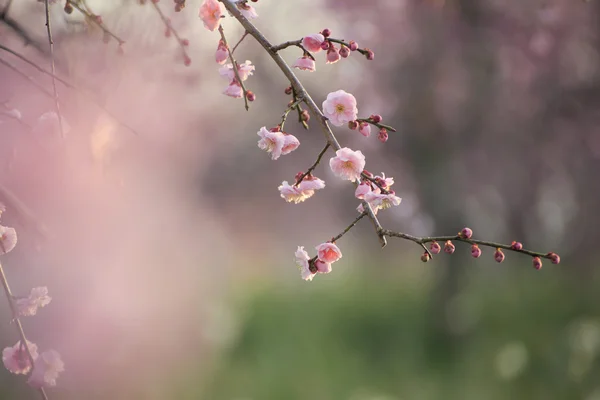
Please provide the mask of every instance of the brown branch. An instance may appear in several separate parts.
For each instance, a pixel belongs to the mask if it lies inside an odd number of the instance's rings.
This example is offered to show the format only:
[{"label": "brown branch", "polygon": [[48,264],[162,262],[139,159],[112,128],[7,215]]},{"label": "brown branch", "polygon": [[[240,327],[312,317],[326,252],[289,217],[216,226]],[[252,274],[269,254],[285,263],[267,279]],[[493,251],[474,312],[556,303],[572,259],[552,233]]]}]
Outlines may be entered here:
[{"label": "brown branch", "polygon": [[332,244],[333,243],[340,239],[342,237],[348,232],[364,217],[368,215],[367,211],[363,212],[347,227],[340,233],[331,239]]},{"label": "brown branch", "polygon": [[177,31],[173,28],[169,19],[165,15],[159,7],[158,3],[151,1],[152,5],[160,17],[167,30],[173,34],[177,41],[183,53],[186,66],[190,64],[191,60],[187,52],[185,41],[180,37]]},{"label": "brown branch", "polygon": [[238,47],[246,37],[249,34],[247,33],[249,32],[245,31],[241,38],[239,40],[236,44],[231,51],[232,55]]},{"label": "brown branch", "polygon": [[320,162],[323,156],[329,148],[331,144],[327,143],[326,143],[325,147],[322,149],[317,158],[314,164],[304,173],[297,179],[295,184],[294,185],[294,186],[298,186],[307,176],[311,174]]},{"label": "brown branch", "polygon": [[[342,149],[340,145],[327,123],[327,119],[296,76],[290,67],[274,49],[274,47],[256,27],[241,14],[235,3],[230,0],[220,0],[233,17],[237,19],[247,32],[254,37],[257,41],[267,52],[275,62],[286,77],[291,83],[298,95],[303,97],[308,108],[313,115],[319,122],[328,143],[336,150]],[[380,233],[383,229],[372,208],[368,203],[363,202],[363,206],[368,214],[378,235],[381,246],[385,246],[387,242],[385,236]],[[359,182],[355,182],[356,187]]]},{"label": "brown branch", "polygon": [[283,43],[275,46],[272,46],[270,49],[271,51],[276,52],[287,48],[293,46],[300,46],[302,42],[302,39],[298,39],[300,40],[288,41]]},{"label": "brown branch", "polygon": [[50,51],[51,65],[52,78],[53,94],[55,109],[58,118],[58,122],[61,135],[63,139],[66,137],[63,125],[62,116],[60,110],[59,100],[57,91],[56,82],[56,70],[55,66],[54,45],[51,29],[49,9],[49,0],[44,0],[45,8],[45,13],[47,32],[48,39]]}]

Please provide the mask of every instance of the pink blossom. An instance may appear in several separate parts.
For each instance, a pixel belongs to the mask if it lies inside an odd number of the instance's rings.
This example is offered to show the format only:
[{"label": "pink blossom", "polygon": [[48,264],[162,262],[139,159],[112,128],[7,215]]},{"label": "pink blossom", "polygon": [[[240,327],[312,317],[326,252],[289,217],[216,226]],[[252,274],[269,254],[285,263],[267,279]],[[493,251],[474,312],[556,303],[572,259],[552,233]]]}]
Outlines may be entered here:
[{"label": "pink blossom", "polygon": [[220,2],[216,0],[205,0],[200,8],[199,16],[202,20],[204,24],[205,28],[211,31],[215,31],[219,27],[221,20],[222,14],[222,10]]},{"label": "pink blossom", "polygon": [[359,185],[358,186],[355,191],[355,197],[359,199],[363,199],[365,194],[366,194],[372,191],[371,185],[366,182],[364,182]]},{"label": "pink blossom", "polygon": [[37,287],[32,289],[29,296],[21,298],[17,298],[15,302],[19,316],[31,316],[36,315],[37,309],[45,306],[50,303],[51,299],[48,295],[48,291],[47,287]]},{"label": "pink blossom", "polygon": [[360,176],[365,166],[365,158],[361,151],[354,151],[348,148],[343,148],[336,151],[336,156],[330,159],[330,167],[334,173],[339,177],[346,180],[355,181],[360,178]]},{"label": "pink blossom", "polygon": [[306,200],[314,195],[315,191],[325,187],[325,182],[318,178],[314,177],[306,177],[299,185],[289,185],[287,181],[282,182],[278,189],[280,192],[280,196],[288,202],[293,202],[297,204]]},{"label": "pink blossom", "polygon": [[290,153],[299,147],[300,143],[298,139],[294,136],[290,134],[286,133],[283,133],[284,139],[284,143],[281,152],[282,156]]},{"label": "pink blossom", "polygon": [[332,270],[331,263],[325,262],[319,259],[318,258],[315,262],[315,266],[317,270],[318,273],[321,273],[326,274],[331,272]]},{"label": "pink blossom", "polygon": [[325,182],[322,180],[314,176],[310,175],[307,175],[298,186],[301,190],[306,191],[312,190],[313,191],[323,189],[325,186]]},{"label": "pink blossom", "polygon": [[[4,365],[11,373],[18,374],[27,374],[31,368],[31,362],[27,354],[25,347],[22,345],[20,340],[14,346],[5,348],[2,353],[2,357]],[[38,357],[37,346],[33,343],[27,341],[27,345],[34,360]]]},{"label": "pink blossom", "polygon": [[215,59],[218,64],[223,64],[227,61],[229,54],[226,46],[222,40],[219,40],[218,48],[217,49],[215,55]]},{"label": "pink blossom", "polygon": [[13,250],[17,243],[17,237],[16,232],[14,228],[2,226],[0,224],[0,254],[5,254]]},{"label": "pink blossom", "polygon": [[386,189],[389,189],[394,183],[394,178],[392,177],[385,177],[385,173],[382,172],[381,176],[375,176],[375,178],[381,186],[382,186]]},{"label": "pink blossom", "polygon": [[257,133],[261,138],[258,142],[258,147],[261,149],[266,151],[271,154],[272,160],[277,160],[283,153],[283,149],[286,143],[286,139],[283,132],[279,131],[271,131],[266,129],[266,127],[261,127]]},{"label": "pink blossom", "polygon": [[373,191],[364,195],[364,200],[370,204],[373,209],[385,209],[389,208],[393,206],[398,206],[401,202],[401,198],[392,193],[387,194],[383,194]]},{"label": "pink blossom", "polygon": [[310,258],[307,252],[305,251],[303,246],[299,246],[295,254],[296,260],[296,264],[300,270],[302,279],[308,281],[312,281],[313,277],[314,277],[315,273],[311,272],[309,268],[309,262]]},{"label": "pink blossom", "polygon": [[[254,67],[248,59],[242,64],[238,64],[238,75],[242,82],[247,80],[250,75],[253,75],[253,71],[255,70],[255,65]],[[236,78],[235,74],[233,70],[233,64],[227,64],[219,69],[220,76],[226,76],[231,82]]]},{"label": "pink blossom", "polygon": [[307,56],[303,56],[303,57],[298,58],[293,65],[293,67],[303,70],[313,72],[316,70],[316,66],[315,61],[311,58]]},{"label": "pink blossom", "polygon": [[351,121],[356,120],[358,111],[357,108],[357,103],[355,98],[352,94],[348,93],[343,90],[339,90],[328,94],[327,98],[323,103],[323,113],[334,126],[341,126]]},{"label": "pink blossom", "polygon": [[342,258],[342,254],[338,246],[333,243],[329,242],[325,242],[315,247],[318,252],[318,259],[322,261],[327,263],[331,263],[335,262],[341,258]]},{"label": "pink blossom", "polygon": [[306,36],[302,39],[302,44],[304,48],[311,52],[317,53],[318,52],[322,50],[321,45],[324,41],[325,39],[323,35],[319,33],[317,34],[313,34]]},{"label": "pink blossom", "polygon": [[371,125],[365,122],[360,122],[359,127],[359,131],[363,136],[368,137],[370,136],[371,132]]},{"label": "pink blossom", "polygon": [[60,354],[54,350],[49,350],[42,353],[34,362],[33,372],[32,373],[28,380],[29,385],[36,388],[49,387],[55,386],[59,373],[64,372],[64,364],[60,357]]},{"label": "pink blossom", "polygon": [[258,17],[258,15],[254,7],[246,3],[241,2],[237,2],[237,6],[243,16],[247,19],[253,19]]},{"label": "pink blossom", "polygon": [[237,81],[234,80],[227,86],[223,92],[223,94],[236,98],[242,98],[243,96],[243,91],[240,85]]},{"label": "pink blossom", "polygon": [[333,43],[332,42],[327,51],[326,64],[331,64],[335,63],[339,61],[341,57],[339,52],[337,48],[335,47]]}]

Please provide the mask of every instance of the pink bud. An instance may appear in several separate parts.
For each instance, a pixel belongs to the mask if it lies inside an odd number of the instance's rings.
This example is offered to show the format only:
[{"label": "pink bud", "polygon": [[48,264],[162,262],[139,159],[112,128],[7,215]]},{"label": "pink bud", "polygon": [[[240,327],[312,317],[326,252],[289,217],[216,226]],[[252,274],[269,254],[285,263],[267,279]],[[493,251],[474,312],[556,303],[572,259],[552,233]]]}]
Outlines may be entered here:
[{"label": "pink bud", "polygon": [[368,137],[370,136],[371,132],[371,125],[365,122],[360,122],[359,127],[359,131],[363,136]]},{"label": "pink bud", "polygon": [[355,120],[353,120],[348,122],[348,127],[353,130],[354,130],[358,129],[359,125],[359,123]]},{"label": "pink bud", "polygon": [[291,95],[293,90],[291,86],[290,86],[286,88],[284,92],[285,92],[286,95]]},{"label": "pink bud", "polygon": [[421,257],[421,261],[426,262],[428,262],[430,259],[430,255],[426,252],[424,252]]},{"label": "pink bud", "polygon": [[322,50],[328,50],[330,46],[330,42],[326,40],[322,42],[320,47],[321,47]]},{"label": "pink bud", "polygon": [[504,253],[502,252],[500,248],[497,248],[494,254],[494,258],[496,262],[500,263],[504,261],[505,257]]},{"label": "pink bud", "polygon": [[374,175],[370,172],[368,170],[364,169],[363,172],[364,175],[369,177],[373,177]]},{"label": "pink bud", "polygon": [[513,241],[511,245],[511,248],[514,250],[522,250],[523,246],[520,242]]},{"label": "pink bud", "polygon": [[256,98],[255,94],[251,91],[247,91],[246,93],[246,97],[248,101],[253,102]]},{"label": "pink bud", "polygon": [[553,264],[559,264],[560,262],[560,257],[558,254],[551,252],[552,253],[548,253],[547,255],[550,259]]},{"label": "pink bud", "polygon": [[374,114],[369,117],[369,119],[375,123],[380,123],[382,121],[382,117],[380,115]]},{"label": "pink bud", "polygon": [[191,60],[189,56],[185,55],[184,56],[184,64],[185,66],[189,66],[191,64]]},{"label": "pink bud", "polygon": [[302,110],[300,117],[302,121],[307,122],[310,120],[310,115],[307,110]]},{"label": "pink bud", "polygon": [[538,257],[534,257],[533,260],[533,266],[536,270],[540,270],[542,267],[542,262],[540,258]]},{"label": "pink bud", "polygon": [[350,52],[347,46],[342,45],[339,51],[340,56],[343,58],[347,58],[349,56]]},{"label": "pink bud", "polygon": [[435,241],[433,241],[430,246],[430,249],[433,254],[439,254],[441,250],[441,246]]},{"label": "pink bud", "polygon": [[327,59],[326,63],[329,64],[335,63],[339,61],[341,57],[339,52],[337,48],[336,48],[332,43],[327,51]]},{"label": "pink bud", "polygon": [[372,60],[374,59],[374,55],[373,51],[372,51],[369,49],[364,49],[368,51],[367,52],[366,56],[367,60]]},{"label": "pink bud", "polygon": [[329,37],[331,35],[331,31],[327,28],[325,28],[321,33],[325,38]]},{"label": "pink bud", "polygon": [[481,255],[481,249],[476,245],[478,244],[473,244],[471,248],[471,255],[475,258],[479,258]]},{"label": "pink bud", "polygon": [[185,46],[189,46],[189,40],[187,39],[182,39],[181,42],[182,45]]},{"label": "pink bud", "polygon": [[321,47],[323,42],[324,42],[325,37],[321,34],[314,34],[306,36],[302,40],[302,46],[307,50],[310,52],[316,52],[314,53],[321,51],[322,47]]},{"label": "pink bud", "polygon": [[383,143],[385,143],[388,139],[389,136],[386,128],[381,128],[378,135],[378,139]]},{"label": "pink bud", "polygon": [[221,40],[220,39],[215,55],[215,59],[218,64],[223,64],[227,61],[228,57],[228,53],[227,48],[223,41]]},{"label": "pink bud", "polygon": [[455,246],[453,244],[449,239],[445,244],[444,247],[444,252],[446,252],[448,254],[453,254],[455,250]]},{"label": "pink bud", "polygon": [[469,239],[472,237],[473,233],[473,232],[470,228],[466,227],[462,229],[462,230],[459,234],[459,236],[465,239]]},{"label": "pink bud", "polygon": [[350,48],[351,51],[356,51],[358,49],[358,45],[355,41],[352,40],[349,42]]}]

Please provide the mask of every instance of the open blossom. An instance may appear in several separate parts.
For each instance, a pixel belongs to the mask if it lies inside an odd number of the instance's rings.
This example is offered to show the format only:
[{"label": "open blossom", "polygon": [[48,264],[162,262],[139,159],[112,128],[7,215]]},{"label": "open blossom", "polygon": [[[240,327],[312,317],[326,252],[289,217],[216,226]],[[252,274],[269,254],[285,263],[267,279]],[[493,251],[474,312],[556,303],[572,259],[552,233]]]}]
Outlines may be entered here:
[{"label": "open blossom", "polygon": [[348,148],[343,148],[336,151],[336,156],[330,159],[330,169],[339,177],[346,180],[355,181],[360,178],[360,176],[365,166],[365,157],[361,151],[354,151]]},{"label": "open blossom", "polygon": [[48,295],[48,291],[47,287],[37,287],[32,289],[29,296],[21,298],[17,298],[15,302],[17,310],[19,316],[31,316],[36,315],[37,309],[45,306],[50,303],[51,299]]},{"label": "open blossom", "polygon": [[55,386],[59,374],[64,371],[64,364],[60,357],[60,354],[54,350],[48,350],[39,355],[40,356],[35,359],[32,373],[28,380],[29,385],[36,388],[49,387]]},{"label": "open blossom", "polygon": [[316,70],[316,66],[315,61],[311,58],[307,56],[303,56],[303,57],[298,58],[293,65],[293,67],[302,70],[313,72]]},{"label": "open blossom", "polygon": [[282,155],[288,154],[297,148],[300,144],[299,140],[295,136],[279,131],[267,130],[266,127],[262,127],[257,133],[261,138],[258,143],[258,147],[270,153],[273,160],[277,160]]},{"label": "open blossom", "polygon": [[[14,345],[14,346],[5,348],[2,353],[3,364],[11,373],[18,374],[27,374],[30,370],[32,366],[26,351],[25,347],[21,345],[21,340]],[[34,360],[38,357],[37,346],[33,343],[27,341],[27,345]]]},{"label": "open blossom", "polygon": [[310,258],[307,252],[305,251],[303,246],[299,246],[295,254],[296,260],[296,264],[300,270],[301,274],[303,280],[311,281],[316,273],[311,272],[309,268],[309,262]]},{"label": "open blossom", "polygon": [[287,181],[282,182],[278,189],[280,192],[280,196],[288,202],[293,202],[296,204],[300,203],[313,196],[316,190],[324,189],[325,185],[325,182],[318,178],[313,176],[307,176],[301,183],[296,186],[294,185],[289,185]]},{"label": "open blossom", "polygon": [[306,36],[302,39],[302,44],[304,48],[311,52],[316,53],[322,50],[321,45],[325,39],[323,35],[319,33],[317,34],[313,34]]},{"label": "open blossom", "polygon": [[327,263],[331,263],[335,262],[340,259],[342,255],[341,251],[338,246],[333,243],[329,242],[325,242],[315,247],[318,253],[318,259],[322,261]]},{"label": "open blossom", "polygon": [[204,24],[205,28],[211,31],[215,31],[219,27],[221,20],[222,12],[221,3],[216,0],[205,0],[201,6],[200,9],[199,15],[202,20]]},{"label": "open blossom", "polygon": [[238,8],[243,16],[248,19],[253,19],[258,17],[258,15],[254,7],[246,3],[240,2],[237,3]]},{"label": "open blossom", "polygon": [[401,202],[401,198],[392,193],[386,194],[381,194],[378,189],[377,191],[372,191],[364,195],[364,200],[370,204],[373,209],[385,209],[389,208],[393,206],[398,206]]},{"label": "open blossom", "polygon": [[[253,75],[253,71],[255,70],[255,65],[254,67],[248,59],[242,64],[238,64],[238,73],[239,77],[242,82],[247,80],[250,75]],[[231,81],[236,79],[232,64],[227,64],[219,69],[220,76],[225,76]]]},{"label": "open blossom", "polygon": [[328,94],[327,98],[323,103],[323,113],[334,126],[342,126],[348,122],[356,120],[358,112],[356,99],[353,95],[342,90],[337,91]]},{"label": "open blossom", "polygon": [[223,40],[219,40],[218,48],[217,49],[215,53],[215,61],[219,64],[224,64],[227,60],[229,55],[228,52],[227,48]]},{"label": "open blossom", "polygon": [[16,232],[14,228],[2,226],[0,224],[0,254],[5,254],[13,250],[17,243],[17,237]]},{"label": "open blossom", "polygon": [[240,85],[237,81],[234,80],[227,86],[223,92],[225,95],[236,98],[242,98],[243,96],[243,91]]},{"label": "open blossom", "polygon": [[281,155],[285,155],[290,153],[299,147],[300,143],[298,139],[294,136],[290,134],[283,132],[284,138],[284,143],[281,151]]},{"label": "open blossom", "polygon": [[321,273],[326,274],[331,272],[332,270],[331,263],[326,262],[319,259],[317,259],[314,263],[318,273]]},{"label": "open blossom", "polygon": [[365,182],[364,182],[359,185],[358,186],[355,191],[355,197],[359,199],[363,199],[365,195],[365,194],[370,193],[372,189],[369,183]]}]

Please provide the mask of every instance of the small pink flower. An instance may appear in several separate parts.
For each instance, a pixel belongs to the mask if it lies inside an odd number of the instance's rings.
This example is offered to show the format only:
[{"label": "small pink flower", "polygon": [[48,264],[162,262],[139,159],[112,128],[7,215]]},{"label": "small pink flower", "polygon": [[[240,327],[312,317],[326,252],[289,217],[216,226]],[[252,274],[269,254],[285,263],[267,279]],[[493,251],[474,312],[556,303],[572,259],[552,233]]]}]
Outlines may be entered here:
[{"label": "small pink flower", "polygon": [[327,51],[326,64],[331,64],[335,63],[339,61],[341,57],[339,52],[337,48],[335,47],[333,43],[332,42]]},{"label": "small pink flower", "polygon": [[17,243],[17,237],[16,232],[14,228],[2,226],[0,224],[0,254],[5,254],[13,250]]},{"label": "small pink flower", "polygon": [[219,40],[218,48],[217,49],[215,55],[215,59],[218,64],[223,64],[227,61],[229,54],[226,46],[222,40]]},{"label": "small pink flower", "polygon": [[318,258],[315,262],[315,266],[317,270],[318,273],[321,273],[326,274],[331,272],[332,270],[331,263],[325,262],[319,259]]},{"label": "small pink flower", "polygon": [[60,354],[54,350],[48,350],[39,355],[35,360],[32,374],[31,375],[28,380],[28,384],[35,388],[52,387],[56,385],[56,380],[59,374],[64,371],[64,364],[60,357]]},{"label": "small pink flower", "polygon": [[205,28],[211,31],[215,31],[219,27],[221,20],[222,14],[222,10],[220,2],[216,0],[205,0],[200,8],[199,16],[202,20],[204,24]]},{"label": "small pink flower", "polygon": [[[14,346],[5,348],[2,353],[2,357],[4,365],[11,373],[18,374],[27,374],[31,368],[31,362],[27,354],[25,347],[22,345],[20,340]],[[38,357],[37,346],[33,343],[26,341],[34,361]]]},{"label": "small pink flower", "polygon": [[364,182],[359,185],[358,186],[355,191],[355,197],[362,200],[366,194],[372,191],[372,189],[369,183],[365,182]]},{"label": "small pink flower", "polygon": [[370,136],[371,132],[371,125],[365,122],[360,122],[359,127],[359,131],[363,136],[368,137]]},{"label": "small pink flower", "polygon": [[317,53],[318,52],[322,50],[321,45],[324,41],[325,39],[323,35],[319,33],[320,34],[313,34],[306,36],[302,39],[302,44],[305,49],[311,52]]},{"label": "small pink flower", "polygon": [[48,291],[47,287],[37,287],[32,289],[29,296],[21,298],[17,298],[15,302],[19,316],[32,316],[37,313],[37,309],[45,306],[50,303],[51,299],[48,295]]},{"label": "small pink flower", "polygon": [[307,175],[298,186],[299,189],[303,191],[309,191],[309,190],[313,191],[323,189],[325,186],[325,182],[322,180],[314,176],[310,175]]},{"label": "small pink flower", "polygon": [[298,58],[292,66],[301,70],[313,72],[316,70],[316,66],[315,61],[311,58],[307,56],[303,56],[303,57]]},{"label": "small pink flower", "polygon": [[237,2],[237,6],[243,16],[247,19],[253,19],[258,17],[258,15],[254,7],[246,3],[241,2]]},{"label": "small pink flower", "polygon": [[401,198],[391,193],[387,194],[383,194],[373,191],[366,194],[365,193],[364,200],[370,204],[372,208],[382,209],[386,209],[394,206],[398,206],[401,202]]},{"label": "small pink flower", "polygon": [[242,98],[243,96],[243,91],[240,85],[237,81],[232,81],[225,89],[222,94],[236,98]]},{"label": "small pink flower", "polygon": [[318,252],[318,259],[322,261],[327,263],[331,263],[335,262],[341,258],[342,258],[342,254],[338,246],[333,243],[329,242],[325,242],[315,247]]},{"label": "small pink flower", "polygon": [[261,127],[257,133],[261,138],[258,142],[258,147],[261,149],[266,151],[271,154],[272,160],[277,160],[283,153],[283,149],[286,144],[286,138],[283,132],[279,131],[271,131],[266,129],[266,127]]},{"label": "small pink flower", "polygon": [[325,185],[325,182],[318,178],[314,177],[306,177],[299,185],[289,185],[287,181],[282,182],[278,189],[280,192],[280,196],[288,202],[293,202],[296,204],[300,203],[313,196],[316,190],[324,189]]},{"label": "small pink flower", "polygon": [[281,151],[281,155],[285,155],[290,153],[299,147],[300,143],[298,139],[294,136],[290,134],[284,133],[283,132],[284,143]]},{"label": "small pink flower", "polygon": [[346,180],[355,181],[360,178],[360,176],[365,166],[365,157],[361,151],[354,151],[348,148],[343,148],[336,151],[336,156],[330,159],[330,167],[334,173],[339,177]]},{"label": "small pink flower", "polygon": [[[250,75],[253,75],[253,71],[255,70],[255,65],[254,67],[248,59],[242,64],[238,64],[238,74],[242,82],[247,80]],[[219,69],[219,75],[227,77],[231,81],[236,79],[232,64],[227,64]]]},{"label": "small pink flower", "polygon": [[309,268],[309,262],[310,258],[307,252],[305,251],[303,246],[299,246],[295,254],[296,260],[296,264],[300,270],[302,279],[308,281],[312,281],[313,277],[314,277],[315,273],[311,272]]},{"label": "small pink flower", "polygon": [[358,111],[357,108],[357,103],[355,98],[352,94],[348,93],[343,90],[339,90],[328,94],[327,98],[323,103],[323,113],[334,126],[341,126],[351,121],[356,120]]}]

